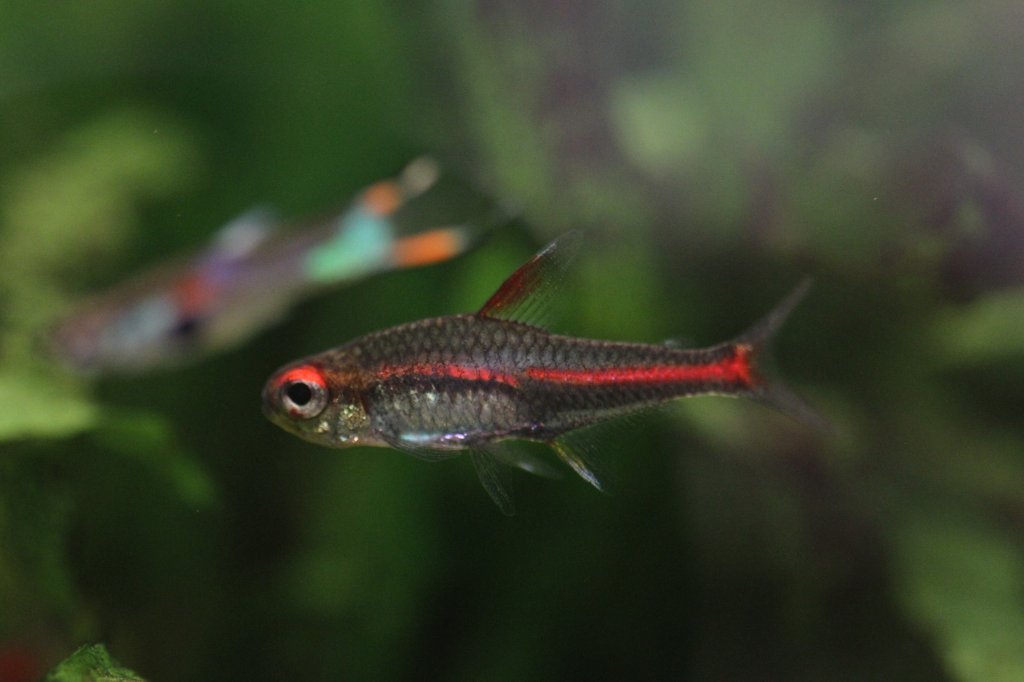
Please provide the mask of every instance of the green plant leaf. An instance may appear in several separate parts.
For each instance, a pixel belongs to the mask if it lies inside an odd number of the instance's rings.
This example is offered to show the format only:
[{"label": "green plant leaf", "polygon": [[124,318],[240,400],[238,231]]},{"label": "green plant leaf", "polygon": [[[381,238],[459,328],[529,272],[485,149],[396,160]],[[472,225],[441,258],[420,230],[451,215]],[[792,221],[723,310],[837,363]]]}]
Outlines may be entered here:
[{"label": "green plant leaf", "polygon": [[14,371],[0,372],[0,441],[39,437],[66,437],[91,428],[95,423],[98,412],[97,407],[72,386],[63,386],[54,382],[50,376]]},{"label": "green plant leaf", "polygon": [[145,682],[143,678],[129,669],[122,666],[114,659],[110,655],[102,644],[85,645],[80,648],[51,671],[45,678],[45,682]]}]

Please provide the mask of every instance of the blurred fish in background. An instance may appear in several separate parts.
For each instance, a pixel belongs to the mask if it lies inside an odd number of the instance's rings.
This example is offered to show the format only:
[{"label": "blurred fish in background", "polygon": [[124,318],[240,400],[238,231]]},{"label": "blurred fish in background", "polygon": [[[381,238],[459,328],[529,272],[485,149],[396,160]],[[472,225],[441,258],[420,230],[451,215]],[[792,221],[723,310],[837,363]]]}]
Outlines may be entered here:
[{"label": "blurred fish in background", "polygon": [[[87,301],[56,325],[50,337],[52,349],[73,368],[86,373],[139,372],[191,362],[236,345],[282,318],[293,305],[320,290],[358,280],[380,272],[435,263],[455,257],[479,242],[496,215],[480,221],[423,224],[422,205],[437,193],[441,169],[433,159],[422,157],[411,162],[396,179],[378,181],[362,191],[350,206],[336,216],[288,230],[279,230],[279,221],[266,209],[253,209],[220,228],[209,247],[180,263],[161,265]],[[459,212],[469,211],[465,203],[456,205]]]},{"label": "blurred fish in background", "polygon": [[[237,2],[53,3],[7,0],[0,24],[0,595],[0,658],[45,671],[85,642],[103,642],[116,661],[154,679],[355,679],[1024,680],[1024,421],[1024,192],[1022,2],[931,3],[737,0],[383,3],[311,1],[277,8]],[[389,450],[317,451],[262,420],[252,398],[277,364],[409,320],[471,310],[542,243],[579,227],[588,231],[587,257],[570,286],[564,329],[598,340],[724,339],[772,306],[779,284],[807,272],[817,284],[776,348],[786,376],[837,428],[827,440],[781,416],[724,399],[684,401],[599,436],[618,494],[598,497],[581,485],[523,485],[516,519],[494,515],[467,466],[424,468]],[[328,206],[340,178],[353,189],[400,166],[427,149],[503,201],[514,201],[532,237],[500,229],[482,250],[437,267],[400,271],[304,301],[279,328],[198,367],[86,381],[38,354],[33,342],[70,297],[117,281],[129,263],[153,262],[211,239],[208,228],[260,200],[298,217]],[[164,330],[152,368],[205,355],[239,323],[213,313],[189,322],[171,281],[206,258],[221,276],[280,238],[251,227],[164,271],[164,300],[147,311],[198,339],[171,353]],[[472,223],[476,214],[441,199],[435,186],[387,217],[402,235]],[[288,307],[267,291],[240,317],[273,319]],[[423,201],[440,209],[433,217],[411,215]],[[277,222],[254,212],[242,224]]]}]

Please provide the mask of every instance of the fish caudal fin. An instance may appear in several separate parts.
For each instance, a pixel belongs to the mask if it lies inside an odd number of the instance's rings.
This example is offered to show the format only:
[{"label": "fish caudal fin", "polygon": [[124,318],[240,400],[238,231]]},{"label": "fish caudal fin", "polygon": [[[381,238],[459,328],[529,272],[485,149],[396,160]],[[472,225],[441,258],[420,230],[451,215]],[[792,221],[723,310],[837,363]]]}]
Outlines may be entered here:
[{"label": "fish caudal fin", "polygon": [[410,267],[435,263],[450,259],[467,250],[473,243],[473,230],[464,226],[436,228],[420,233],[398,238],[392,245],[392,259],[398,267]]},{"label": "fish caudal fin", "polygon": [[364,192],[364,204],[369,207],[379,206],[378,215],[386,218],[393,237],[390,248],[390,260],[395,267],[411,267],[432,264],[453,258],[473,247],[498,224],[506,223],[510,218],[493,199],[483,194],[475,187],[452,174],[444,172],[437,161],[429,157],[421,157],[410,162],[396,179],[377,183]]},{"label": "fish caudal fin", "polygon": [[397,178],[390,180],[381,180],[363,190],[360,201],[362,208],[372,215],[383,217],[391,216],[408,202],[430,190],[440,178],[440,168],[436,161],[429,157],[420,157],[408,163]]},{"label": "fish caudal fin", "polygon": [[498,224],[494,201],[462,183],[442,170],[438,163],[429,157],[421,157],[409,163],[397,177],[378,181],[366,188],[344,212],[330,220],[331,234],[322,243],[314,245],[305,256],[308,279],[319,284],[331,284],[391,269],[429,265],[453,258],[472,248]]},{"label": "fish caudal fin", "polygon": [[763,366],[771,364],[770,348],[774,336],[810,290],[813,281],[806,277],[773,309],[733,342],[737,347],[746,348],[751,366],[751,384],[749,390],[750,396],[810,426],[822,431],[828,431],[832,428],[825,419],[793,392],[774,374],[765,375],[762,371]]}]

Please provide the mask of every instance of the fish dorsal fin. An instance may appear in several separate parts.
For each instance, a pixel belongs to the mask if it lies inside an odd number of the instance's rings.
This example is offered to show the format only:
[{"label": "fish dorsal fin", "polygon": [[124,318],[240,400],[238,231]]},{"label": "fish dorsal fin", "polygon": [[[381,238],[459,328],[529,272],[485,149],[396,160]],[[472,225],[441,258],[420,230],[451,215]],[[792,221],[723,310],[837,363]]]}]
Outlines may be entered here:
[{"label": "fish dorsal fin", "polygon": [[564,278],[569,264],[577,253],[582,242],[582,233],[575,230],[564,234],[549,244],[509,276],[478,312],[478,316],[541,325],[547,313],[552,296]]}]

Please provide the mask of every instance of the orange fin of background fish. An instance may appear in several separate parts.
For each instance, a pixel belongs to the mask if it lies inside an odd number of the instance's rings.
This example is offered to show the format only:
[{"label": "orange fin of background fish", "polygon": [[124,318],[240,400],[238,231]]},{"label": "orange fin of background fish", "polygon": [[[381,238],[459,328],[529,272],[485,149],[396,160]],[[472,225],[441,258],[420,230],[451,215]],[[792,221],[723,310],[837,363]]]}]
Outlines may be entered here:
[{"label": "orange fin of background fish", "polygon": [[375,183],[363,191],[362,200],[363,206],[367,212],[376,216],[386,217],[394,214],[405,201],[398,183],[388,180],[383,180]]},{"label": "orange fin of background fish", "polygon": [[578,251],[582,242],[582,232],[572,231],[560,236],[509,276],[478,312],[483,317],[540,325],[548,312],[550,300],[565,276],[569,265]]},{"label": "orange fin of background fish", "polygon": [[429,231],[400,238],[393,244],[393,259],[396,265],[403,267],[408,267],[431,264],[449,259],[461,253],[469,247],[470,241],[469,236],[464,228],[457,227],[435,228]]},{"label": "orange fin of background fish", "polygon": [[429,190],[437,181],[440,176],[440,168],[434,160],[428,157],[420,157],[408,163],[396,180],[382,180],[371,185],[362,192],[362,203],[365,210],[374,215],[384,217],[392,216],[406,203]]}]

